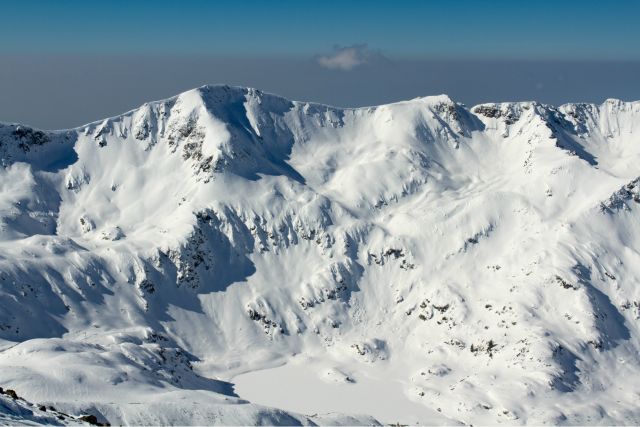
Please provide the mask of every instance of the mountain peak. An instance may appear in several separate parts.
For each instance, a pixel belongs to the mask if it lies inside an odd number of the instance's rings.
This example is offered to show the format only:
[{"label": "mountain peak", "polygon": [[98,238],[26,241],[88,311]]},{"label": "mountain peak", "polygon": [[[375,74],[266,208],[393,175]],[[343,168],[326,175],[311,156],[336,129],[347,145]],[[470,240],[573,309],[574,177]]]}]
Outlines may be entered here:
[{"label": "mountain peak", "polygon": [[[640,209],[639,162],[640,104],[609,101],[602,105],[568,104],[558,108],[534,102],[482,104],[469,109],[443,95],[372,107],[346,109],[293,101],[249,88],[207,85],[74,130],[49,132],[18,125],[0,125],[0,384],[33,402],[46,402],[66,413],[89,413],[112,424],[437,424],[502,422],[636,424],[640,419],[633,391],[640,342],[634,325],[640,315],[637,289]],[[53,376],[42,372],[53,359],[63,368]],[[11,406],[11,417],[28,403]],[[270,391],[276,382],[282,395]]]}]

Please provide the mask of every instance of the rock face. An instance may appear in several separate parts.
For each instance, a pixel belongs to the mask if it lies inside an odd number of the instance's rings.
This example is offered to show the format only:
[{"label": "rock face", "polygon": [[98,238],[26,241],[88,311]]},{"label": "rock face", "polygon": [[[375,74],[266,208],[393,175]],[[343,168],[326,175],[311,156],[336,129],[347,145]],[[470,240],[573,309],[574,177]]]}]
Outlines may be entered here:
[{"label": "rock face", "polygon": [[[330,421],[250,403],[235,394],[232,378],[239,373],[281,364],[293,353],[331,359],[329,372],[392,371],[409,399],[433,410],[450,423],[639,423],[640,279],[640,103],[569,104],[558,108],[531,102],[482,105],[469,109],[443,95],[359,110],[288,101],[253,89],[207,85],[107,120],[68,131],[48,132],[8,123],[0,127],[0,384],[31,401],[48,402],[69,413],[88,413],[115,424],[305,424]],[[376,422],[371,417],[332,415],[331,423],[356,424]]]}]

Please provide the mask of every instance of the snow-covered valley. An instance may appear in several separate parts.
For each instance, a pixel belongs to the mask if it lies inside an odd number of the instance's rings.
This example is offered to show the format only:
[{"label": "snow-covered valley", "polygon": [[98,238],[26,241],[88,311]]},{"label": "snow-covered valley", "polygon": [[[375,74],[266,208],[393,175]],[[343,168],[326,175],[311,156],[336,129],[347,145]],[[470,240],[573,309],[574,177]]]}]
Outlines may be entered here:
[{"label": "snow-covered valley", "polygon": [[525,424],[640,424],[640,102],[607,101],[601,105],[571,104],[555,107],[532,102],[485,104],[469,108],[442,95],[375,107],[348,109],[291,101],[250,88],[204,86],[106,120],[65,131],[42,131],[15,124],[0,124],[0,387],[13,389],[27,400],[72,414],[91,414],[110,424]]}]

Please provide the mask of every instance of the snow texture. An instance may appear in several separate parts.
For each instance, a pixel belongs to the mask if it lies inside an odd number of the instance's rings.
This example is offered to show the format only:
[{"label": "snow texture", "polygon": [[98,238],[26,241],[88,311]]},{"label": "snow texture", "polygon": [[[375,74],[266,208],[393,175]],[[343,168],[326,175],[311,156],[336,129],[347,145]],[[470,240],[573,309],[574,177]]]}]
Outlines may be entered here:
[{"label": "snow texture", "polygon": [[43,131],[16,124],[0,124],[0,387],[15,390],[26,402],[0,396],[0,422],[54,423],[51,412],[34,412],[28,401],[74,415],[94,415],[99,422],[113,424],[265,424],[288,425],[406,423],[435,424],[640,424],[640,103],[608,100],[601,105],[571,104],[555,107],[532,102],[484,104],[469,109],[442,95],[375,107],[347,109],[291,101],[253,89],[207,85],[106,120],[65,131]]}]

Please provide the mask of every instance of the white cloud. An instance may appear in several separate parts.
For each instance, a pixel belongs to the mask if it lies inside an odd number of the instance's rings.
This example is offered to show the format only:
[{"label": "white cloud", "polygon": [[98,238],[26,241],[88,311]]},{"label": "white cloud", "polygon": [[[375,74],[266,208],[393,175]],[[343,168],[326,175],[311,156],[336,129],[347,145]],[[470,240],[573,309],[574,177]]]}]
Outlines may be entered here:
[{"label": "white cloud", "polygon": [[318,63],[322,66],[329,69],[335,69],[348,71],[368,62],[373,56],[376,56],[380,54],[374,54],[365,44],[356,45],[343,47],[335,45],[333,54],[317,56]]}]

